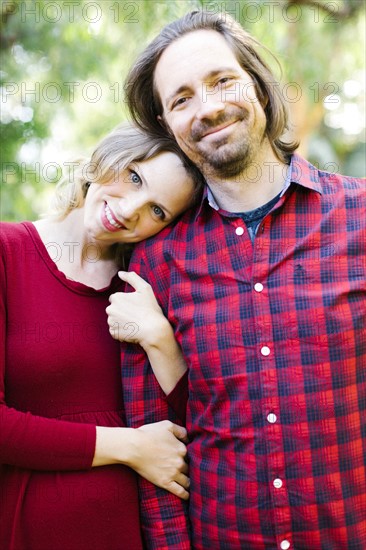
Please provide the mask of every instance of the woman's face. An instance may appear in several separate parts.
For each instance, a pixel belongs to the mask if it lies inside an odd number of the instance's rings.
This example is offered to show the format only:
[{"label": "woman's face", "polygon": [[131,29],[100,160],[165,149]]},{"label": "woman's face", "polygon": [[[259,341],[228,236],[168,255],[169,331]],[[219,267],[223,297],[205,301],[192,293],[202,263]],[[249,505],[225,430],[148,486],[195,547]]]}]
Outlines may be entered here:
[{"label": "woman's face", "polygon": [[85,201],[84,212],[84,219],[85,227],[92,239],[108,246],[118,242],[135,243],[143,240],[156,234],[172,221],[188,207],[191,202],[194,191],[194,184],[192,179],[187,173],[178,156],[170,152],[164,152],[149,160],[134,163],[124,170],[117,173],[111,182],[103,185],[92,183],[89,188]]}]

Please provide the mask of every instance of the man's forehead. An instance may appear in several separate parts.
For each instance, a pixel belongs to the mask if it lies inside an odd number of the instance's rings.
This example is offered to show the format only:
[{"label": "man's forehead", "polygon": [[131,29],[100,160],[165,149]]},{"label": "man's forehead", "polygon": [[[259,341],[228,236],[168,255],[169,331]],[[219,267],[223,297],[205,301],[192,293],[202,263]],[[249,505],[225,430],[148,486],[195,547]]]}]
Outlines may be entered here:
[{"label": "man's forehead", "polygon": [[192,31],[174,40],[163,52],[157,64],[157,68],[165,62],[176,58],[181,63],[192,54],[198,54],[202,57],[206,57],[213,49],[227,54],[228,55],[233,55],[233,53],[230,46],[222,34],[214,30],[206,29],[201,29]]},{"label": "man's forehead", "polygon": [[169,45],[162,54],[155,69],[154,80],[156,88],[160,95],[166,96],[189,85],[191,78],[200,77],[208,77],[211,75],[231,66],[237,66],[238,62],[234,53],[224,37],[216,31],[212,30],[196,30],[180,37]]}]

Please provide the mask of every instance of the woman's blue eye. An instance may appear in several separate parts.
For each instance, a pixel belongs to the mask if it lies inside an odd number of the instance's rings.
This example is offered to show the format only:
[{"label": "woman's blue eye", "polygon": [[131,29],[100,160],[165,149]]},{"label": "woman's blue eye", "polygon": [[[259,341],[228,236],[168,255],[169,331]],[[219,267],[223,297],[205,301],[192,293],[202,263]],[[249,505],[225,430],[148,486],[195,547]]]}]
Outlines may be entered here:
[{"label": "woman's blue eye", "polygon": [[165,214],[164,212],[159,206],[155,205],[152,208],[153,212],[155,215],[163,220],[165,219]]},{"label": "woman's blue eye", "polygon": [[131,182],[135,184],[140,184],[141,182],[141,180],[137,173],[131,170],[130,174]]}]

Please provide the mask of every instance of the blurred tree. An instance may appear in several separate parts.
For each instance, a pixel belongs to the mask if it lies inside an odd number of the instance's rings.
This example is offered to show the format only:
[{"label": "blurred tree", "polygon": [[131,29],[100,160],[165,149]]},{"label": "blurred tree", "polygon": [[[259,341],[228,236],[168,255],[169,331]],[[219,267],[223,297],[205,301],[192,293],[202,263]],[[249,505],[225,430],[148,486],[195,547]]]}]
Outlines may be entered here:
[{"label": "blurred tree", "polygon": [[1,97],[1,134],[4,145],[1,151],[2,190],[1,195],[1,220],[36,218],[45,207],[49,196],[62,172],[75,157],[86,156],[101,137],[127,116],[123,100],[123,79],[143,44],[153,38],[162,25],[197,6],[197,2],[188,1],[174,2],[141,0],[135,1],[108,1],[91,2],[87,0],[61,1],[32,0],[28,1],[13,0],[2,2],[2,24],[0,40],[2,62],[0,75]]},{"label": "blurred tree", "polygon": [[[320,167],[330,171],[344,172],[346,167],[348,175],[365,176],[366,170],[365,155],[352,153],[365,148],[365,2],[361,0],[243,0],[239,1],[225,1],[226,10],[273,53],[281,63],[282,75],[277,72],[282,92],[288,101],[291,115],[291,135],[300,141],[299,152]],[[214,11],[220,3],[207,0],[201,0],[201,5]],[[276,70],[275,60],[263,52],[269,64]]]},{"label": "blurred tree", "polygon": [[127,116],[123,100],[123,81],[129,67],[138,53],[158,32],[164,24],[197,7],[228,12],[278,56],[285,69],[281,86],[291,105],[295,133],[302,139],[302,153],[309,147],[310,157],[322,165],[333,162],[342,171],[343,167],[351,174],[360,175],[363,158],[364,125],[362,121],[364,85],[364,29],[365,17],[363,0],[231,0],[211,2],[196,0],[118,0],[88,1],[11,0],[2,2],[0,41],[2,63],[0,72],[2,149],[0,158],[2,175],[1,218],[7,220],[34,219],[45,207],[46,201],[63,168],[76,157],[88,155],[97,140]]}]

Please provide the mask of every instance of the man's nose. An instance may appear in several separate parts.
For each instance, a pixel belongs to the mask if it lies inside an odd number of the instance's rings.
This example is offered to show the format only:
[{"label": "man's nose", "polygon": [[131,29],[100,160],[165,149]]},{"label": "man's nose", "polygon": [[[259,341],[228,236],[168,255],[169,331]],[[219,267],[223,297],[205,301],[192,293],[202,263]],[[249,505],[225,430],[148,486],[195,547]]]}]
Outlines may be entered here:
[{"label": "man's nose", "polygon": [[223,111],[225,107],[225,103],[223,95],[223,90],[216,90],[211,87],[203,87],[198,109],[195,116],[199,119],[212,118],[216,117],[219,113]]}]

